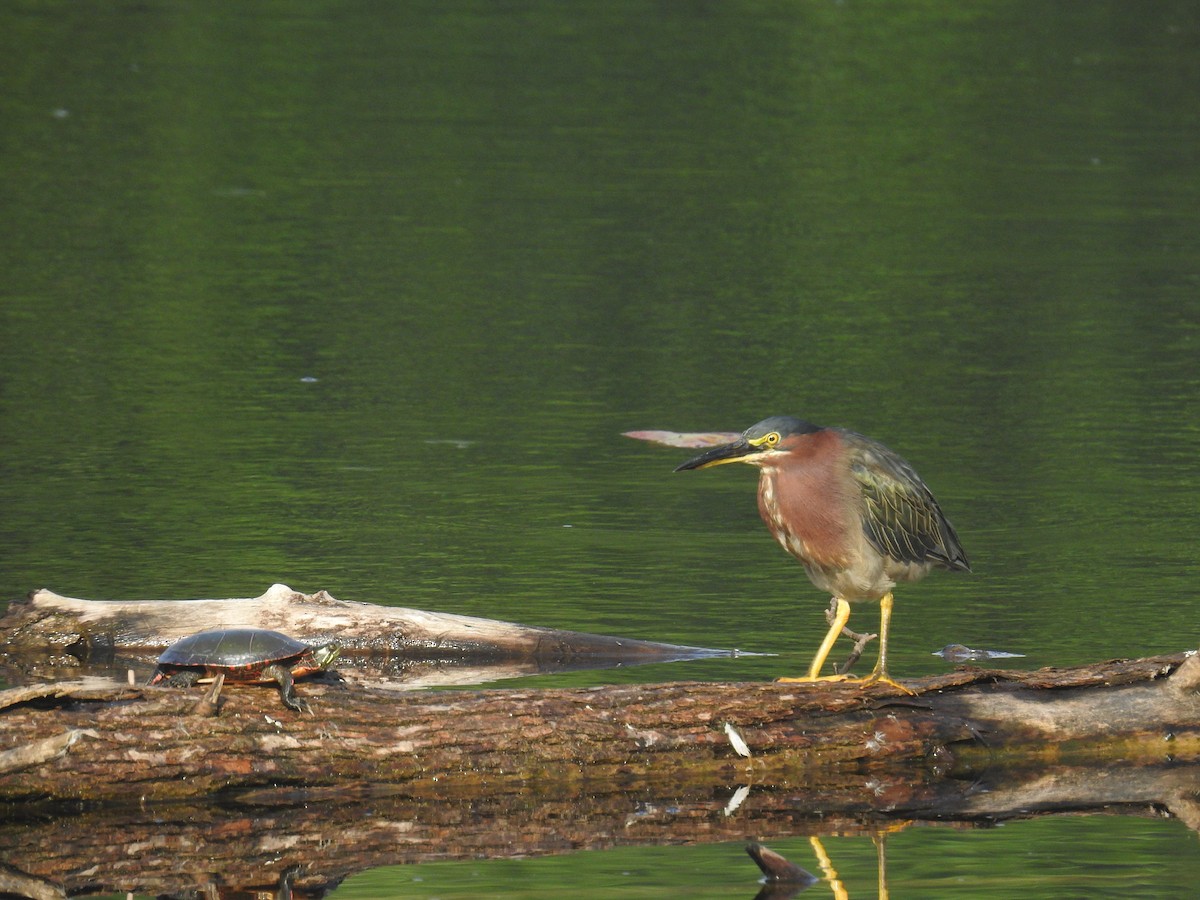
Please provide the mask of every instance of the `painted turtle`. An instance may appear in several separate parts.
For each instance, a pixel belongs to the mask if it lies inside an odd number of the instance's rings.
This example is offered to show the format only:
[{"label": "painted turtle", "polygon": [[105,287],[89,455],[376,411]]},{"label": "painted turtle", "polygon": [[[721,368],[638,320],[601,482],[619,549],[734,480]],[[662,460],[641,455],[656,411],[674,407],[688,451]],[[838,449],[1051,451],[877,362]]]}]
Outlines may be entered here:
[{"label": "painted turtle", "polygon": [[173,686],[189,687],[203,680],[210,680],[221,672],[230,683],[278,683],[283,704],[300,712],[311,712],[307,703],[294,695],[293,679],[327,669],[341,652],[336,644],[313,646],[272,630],[252,628],[232,628],[201,632],[181,639],[166,649],[158,659],[158,667],[148,684],[166,683]]}]

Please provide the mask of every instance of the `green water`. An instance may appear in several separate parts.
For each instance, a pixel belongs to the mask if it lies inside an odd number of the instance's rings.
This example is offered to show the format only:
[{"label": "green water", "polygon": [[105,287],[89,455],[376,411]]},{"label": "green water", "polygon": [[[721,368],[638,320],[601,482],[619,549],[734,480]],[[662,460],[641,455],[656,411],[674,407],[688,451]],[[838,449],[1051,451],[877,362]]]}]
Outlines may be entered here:
[{"label": "green water", "polygon": [[[1094,817],[1017,823],[993,830],[961,832],[938,828],[917,828],[887,837],[885,870],[891,897],[975,898],[985,900],[1037,897],[1187,898],[1193,895],[1200,864],[1195,852],[1176,858],[1181,843],[1195,837],[1177,823],[1153,823]],[[499,860],[428,864],[375,870],[350,878],[337,893],[344,900],[369,900],[380,897],[427,898],[546,898],[578,895],[621,898],[755,898],[760,874],[740,844],[715,844],[685,848],[653,847],[582,853],[534,860]],[[877,849],[867,837],[828,837],[821,840],[850,898],[876,897],[878,883]],[[768,845],[814,875],[822,872],[807,840],[784,837]],[[799,897],[830,897],[828,884],[817,883]],[[1137,866],[1112,855],[1116,843],[1140,860]]]},{"label": "green water", "polygon": [[[622,439],[625,429],[738,430],[770,414],[789,413],[870,433],[913,461],[955,523],[976,572],[937,576],[898,593],[891,666],[908,676],[945,670],[931,651],[952,642],[1023,653],[1030,668],[1195,647],[1200,429],[1200,116],[1195,93],[1200,14],[1192,2],[638,2],[56,3],[25,0],[0,10],[0,598],[42,587],[87,598],[256,596],[277,580],[302,591],[661,640],[771,652],[779,656],[580,674],[535,683],[771,677],[804,669],[824,630],[824,601],[758,522],[749,470],[670,474],[688,454]],[[919,860],[954,858],[973,892],[1003,867],[1022,873],[1020,896],[1096,896],[1095,857],[1066,855],[1040,884],[1021,850],[941,831],[893,842],[894,896],[932,893]],[[1088,824],[1119,889],[1195,882],[1196,836],[1172,823],[1141,822],[1138,842],[1112,819]],[[342,892],[374,897],[414,891],[408,870],[363,875]],[[531,897],[584,862],[513,864]],[[689,890],[709,883],[686,847],[665,853]],[[1049,819],[1029,845],[1068,840]],[[869,607],[850,623],[872,627]]]}]

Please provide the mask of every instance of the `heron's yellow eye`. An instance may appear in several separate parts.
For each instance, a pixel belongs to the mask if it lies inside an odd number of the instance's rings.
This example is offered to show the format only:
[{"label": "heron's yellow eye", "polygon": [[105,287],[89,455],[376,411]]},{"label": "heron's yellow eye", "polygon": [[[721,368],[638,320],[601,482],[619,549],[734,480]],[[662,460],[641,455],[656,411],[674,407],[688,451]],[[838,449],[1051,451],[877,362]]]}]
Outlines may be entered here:
[{"label": "heron's yellow eye", "polygon": [[775,446],[780,441],[780,436],[778,432],[770,432],[763,440],[766,446],[771,447]]}]

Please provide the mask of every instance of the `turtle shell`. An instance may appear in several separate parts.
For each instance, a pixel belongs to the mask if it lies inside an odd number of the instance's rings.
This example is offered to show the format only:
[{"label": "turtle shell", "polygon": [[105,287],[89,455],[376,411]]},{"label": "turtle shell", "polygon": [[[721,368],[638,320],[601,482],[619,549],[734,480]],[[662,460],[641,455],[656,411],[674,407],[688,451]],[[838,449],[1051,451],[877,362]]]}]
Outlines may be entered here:
[{"label": "turtle shell", "polygon": [[205,631],[181,639],[166,649],[157,660],[161,670],[168,671],[179,669],[203,669],[209,674],[224,672],[229,681],[252,681],[257,679],[265,667],[273,663],[288,664],[295,675],[308,674],[321,668],[311,656],[314,647],[278,632],[266,629],[238,628]]}]

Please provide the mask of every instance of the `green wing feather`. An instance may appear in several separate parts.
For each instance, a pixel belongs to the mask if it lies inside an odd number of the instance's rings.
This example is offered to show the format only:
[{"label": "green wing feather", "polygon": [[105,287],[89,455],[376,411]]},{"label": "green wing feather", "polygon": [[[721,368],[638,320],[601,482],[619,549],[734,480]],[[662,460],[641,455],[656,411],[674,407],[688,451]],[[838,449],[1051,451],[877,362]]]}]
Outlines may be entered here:
[{"label": "green wing feather", "polygon": [[852,432],[842,432],[843,437],[851,450],[851,473],[861,488],[864,501],[864,530],[868,539],[876,549],[898,561],[908,563],[930,563],[951,569],[969,571],[969,562],[952,526],[946,519],[933,495],[916,472],[903,458],[878,442]]}]

